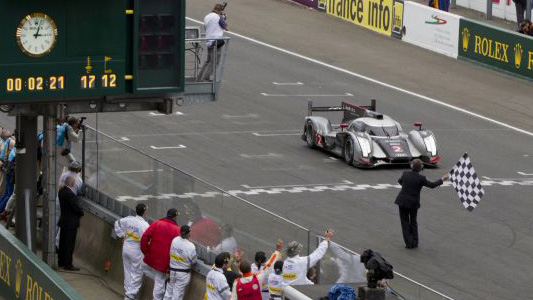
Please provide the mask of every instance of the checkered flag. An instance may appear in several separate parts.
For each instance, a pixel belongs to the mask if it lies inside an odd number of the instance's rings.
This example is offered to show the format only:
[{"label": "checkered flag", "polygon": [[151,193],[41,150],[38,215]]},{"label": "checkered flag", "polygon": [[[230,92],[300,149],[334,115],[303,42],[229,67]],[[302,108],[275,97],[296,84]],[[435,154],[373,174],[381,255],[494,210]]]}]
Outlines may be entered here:
[{"label": "checkered flag", "polygon": [[454,167],[449,173],[451,182],[465,208],[470,211],[476,208],[485,192],[467,153],[465,153]]}]

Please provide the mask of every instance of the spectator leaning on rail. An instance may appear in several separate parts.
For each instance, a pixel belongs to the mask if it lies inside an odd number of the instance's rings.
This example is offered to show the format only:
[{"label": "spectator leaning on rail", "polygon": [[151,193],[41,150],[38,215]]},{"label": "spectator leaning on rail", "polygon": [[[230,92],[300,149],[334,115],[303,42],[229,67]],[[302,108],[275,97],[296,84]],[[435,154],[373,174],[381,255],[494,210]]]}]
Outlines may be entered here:
[{"label": "spectator leaning on rail", "polygon": [[402,231],[406,249],[418,248],[418,237],[417,212],[420,207],[420,194],[422,187],[436,188],[444,183],[449,177],[447,174],[440,179],[434,182],[428,181],[425,176],[421,175],[420,172],[423,168],[423,162],[419,159],[414,159],[411,163],[411,171],[407,171],[403,173],[398,182],[402,187],[395,201],[399,208]]},{"label": "spectator leaning on rail", "polygon": [[228,283],[226,278],[223,273],[223,270],[227,268],[230,262],[229,253],[224,252],[217,255],[215,259],[215,267],[207,274],[206,279],[206,300],[226,300],[230,299],[231,295],[230,287]]},{"label": "spectator leaning on rail", "polygon": [[57,153],[56,157],[59,162],[60,166],[67,166],[70,162],[75,160],[75,159],[71,152],[71,148],[72,142],[77,142],[81,140],[83,133],[81,129],[81,124],[79,119],[75,117],[69,117],[67,122],[57,126],[57,136],[56,143]]},{"label": "spectator leaning on rail", "polygon": [[[224,12],[224,5],[220,4],[216,4],[211,13],[207,14],[204,19],[205,34],[207,38],[219,38],[223,37],[224,31],[227,30],[226,16]],[[207,46],[207,58],[202,67],[197,77],[197,81],[204,81],[209,80],[213,72],[216,72],[215,62],[218,65],[221,55],[221,49],[225,43],[223,40],[208,40],[206,44]]]},{"label": "spectator leaning on rail", "polygon": [[142,265],[143,255],[140,246],[141,237],[150,225],[142,218],[146,215],[147,206],[143,203],[141,203],[136,206],[136,216],[129,216],[116,221],[114,225],[114,229],[117,236],[124,239],[123,244],[122,254],[124,269],[124,280],[125,300],[131,299],[135,299],[142,283],[143,273]]},{"label": "spectator leaning on rail", "polygon": [[[2,130],[0,137],[1,141],[0,148],[0,194],[3,194],[6,184],[4,168],[4,156],[1,155],[1,152],[5,154],[4,149],[7,146],[11,148],[15,147],[15,143],[14,139],[11,139],[11,132],[7,130]],[[10,141],[8,142],[6,144],[6,141]],[[8,154],[9,152],[11,150],[8,150]]]},{"label": "spectator leaning on rail", "polygon": [[14,192],[15,186],[15,179],[16,161],[15,163],[16,157],[16,149],[14,146],[9,152],[6,162],[8,162],[2,167],[6,167],[4,169],[6,177],[6,187],[2,197],[0,200],[0,214],[4,211],[8,201],[11,197]]},{"label": "spectator leaning on rail", "polygon": [[[242,274],[242,277],[235,280],[232,290],[232,300],[259,300],[268,299],[268,277],[271,271],[271,268],[276,260],[280,259],[280,252],[283,247],[283,241],[278,240],[275,250],[271,257],[257,273],[252,273],[252,268],[249,262],[243,260],[240,265],[240,270]],[[266,291],[266,299],[262,292],[264,288]]]},{"label": "spectator leaning on rail", "polygon": [[306,277],[308,269],[317,264],[319,260],[323,257],[327,250],[330,242],[334,234],[333,230],[330,229],[325,232],[325,240],[320,243],[317,249],[311,253],[308,257],[302,257],[299,255],[303,247],[303,245],[295,241],[288,244],[287,253],[288,258],[285,261],[283,267],[283,286],[296,285],[311,285],[314,283]]},{"label": "spectator leaning on rail", "polygon": [[183,225],[180,229],[180,233],[181,235],[173,239],[170,250],[170,280],[167,286],[164,300],[182,300],[185,295],[186,289],[191,279],[191,269],[193,265],[197,263],[197,259],[196,248],[194,244],[188,240],[191,232],[189,225]]},{"label": "spectator leaning on rail", "polygon": [[163,299],[165,292],[165,285],[166,275],[169,271],[170,257],[170,250],[171,244],[174,238],[180,235],[180,229],[176,221],[179,212],[173,208],[167,211],[167,217],[159,220],[151,224],[141,238],[141,250],[144,255],[144,260],[143,269],[145,274],[154,280],[153,299],[158,300]]}]

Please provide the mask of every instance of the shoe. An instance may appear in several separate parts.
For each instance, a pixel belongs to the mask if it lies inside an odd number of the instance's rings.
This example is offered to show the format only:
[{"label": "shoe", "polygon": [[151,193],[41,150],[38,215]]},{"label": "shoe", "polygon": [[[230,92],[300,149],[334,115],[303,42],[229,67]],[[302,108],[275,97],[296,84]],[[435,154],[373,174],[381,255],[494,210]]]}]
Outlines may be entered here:
[{"label": "shoe", "polygon": [[68,266],[64,267],[64,270],[73,271],[80,271],[81,269],[77,267],[73,266]]}]

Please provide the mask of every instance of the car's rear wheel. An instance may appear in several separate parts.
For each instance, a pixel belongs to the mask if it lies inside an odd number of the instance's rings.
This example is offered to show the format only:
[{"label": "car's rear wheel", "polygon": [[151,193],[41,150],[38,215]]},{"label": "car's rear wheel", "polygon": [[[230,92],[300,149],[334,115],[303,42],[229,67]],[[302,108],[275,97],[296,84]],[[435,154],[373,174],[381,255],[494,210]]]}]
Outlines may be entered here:
[{"label": "car's rear wheel", "polygon": [[353,140],[350,138],[348,138],[345,143],[344,148],[344,161],[349,165],[353,165],[354,151],[354,147]]},{"label": "car's rear wheel", "polygon": [[306,133],[305,131],[306,137],[306,142],[308,147],[312,149],[315,148],[315,134],[312,123],[310,122],[308,122],[306,126]]}]

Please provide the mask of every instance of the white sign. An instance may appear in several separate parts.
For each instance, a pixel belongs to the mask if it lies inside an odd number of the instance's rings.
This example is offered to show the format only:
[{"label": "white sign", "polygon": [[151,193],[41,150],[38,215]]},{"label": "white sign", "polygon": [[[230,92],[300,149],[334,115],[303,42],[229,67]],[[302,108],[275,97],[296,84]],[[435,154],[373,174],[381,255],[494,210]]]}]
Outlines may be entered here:
[{"label": "white sign", "polygon": [[406,1],[404,8],[404,23],[405,31],[402,40],[409,43],[452,57],[457,58],[458,54],[459,28],[460,16],[442,11],[410,1]]}]

